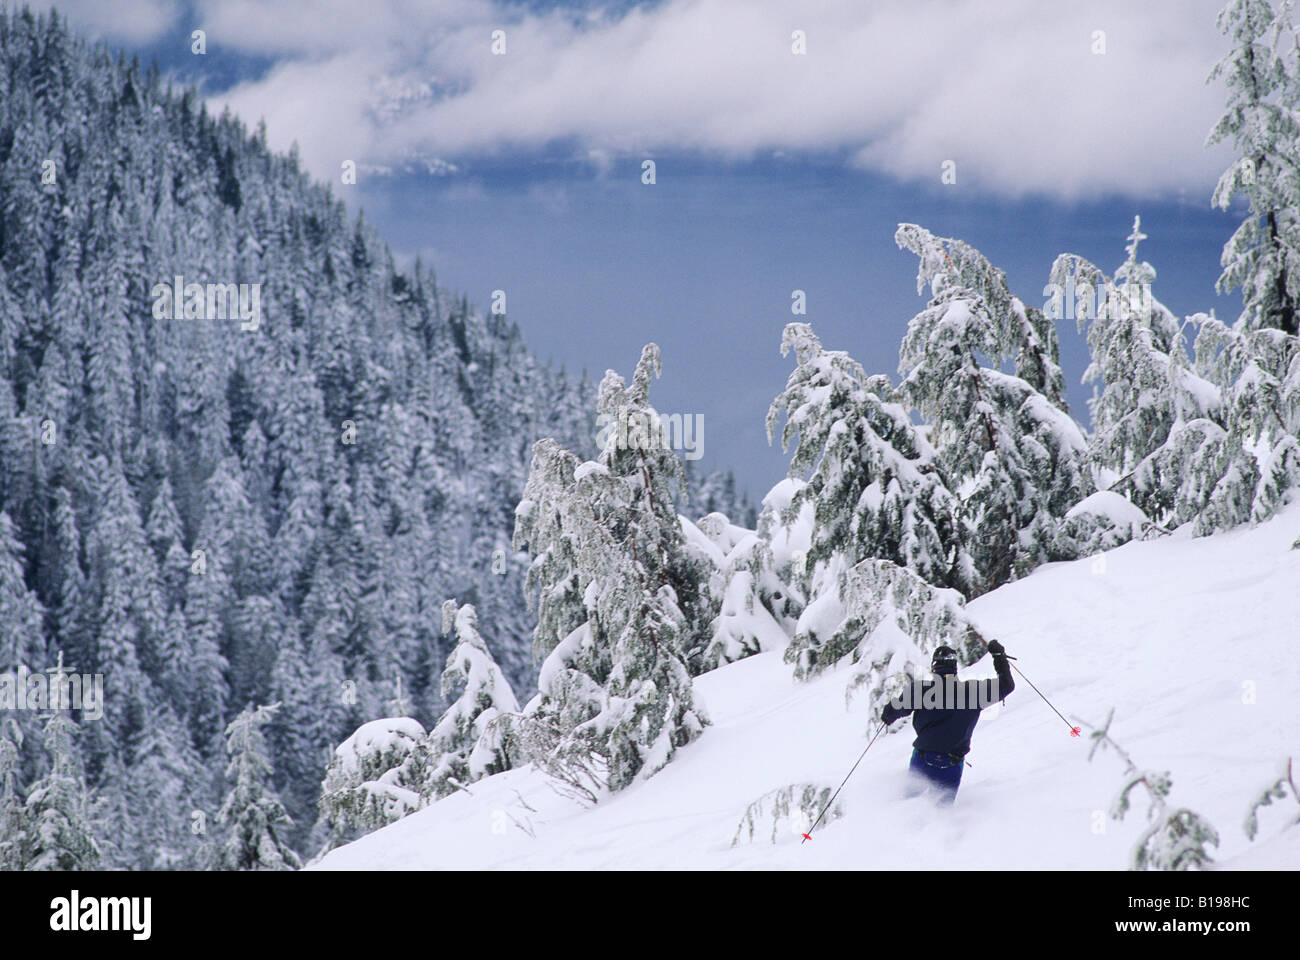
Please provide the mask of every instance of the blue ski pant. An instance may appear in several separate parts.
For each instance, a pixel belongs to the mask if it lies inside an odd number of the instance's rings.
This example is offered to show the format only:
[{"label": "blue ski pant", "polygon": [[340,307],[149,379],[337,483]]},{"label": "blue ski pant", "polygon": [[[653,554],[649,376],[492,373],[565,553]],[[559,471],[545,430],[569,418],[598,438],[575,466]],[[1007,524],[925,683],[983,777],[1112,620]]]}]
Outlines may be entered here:
[{"label": "blue ski pant", "polygon": [[952,803],[955,799],[965,764],[961,759],[954,760],[950,755],[943,753],[924,752],[914,748],[909,767],[910,771],[938,790],[940,794],[940,803]]}]

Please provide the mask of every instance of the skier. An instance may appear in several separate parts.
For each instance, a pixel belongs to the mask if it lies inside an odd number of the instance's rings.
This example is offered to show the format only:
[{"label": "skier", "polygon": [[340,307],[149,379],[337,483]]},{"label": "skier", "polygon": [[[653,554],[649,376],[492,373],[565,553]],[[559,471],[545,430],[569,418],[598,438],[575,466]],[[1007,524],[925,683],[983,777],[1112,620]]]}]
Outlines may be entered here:
[{"label": "skier", "polygon": [[943,644],[934,651],[931,665],[935,678],[914,683],[907,696],[897,697],[883,708],[881,719],[887,725],[914,712],[915,740],[909,770],[940,790],[940,803],[950,804],[954,801],[961,778],[973,730],[983,708],[1005,698],[1015,688],[1004,646],[995,640],[987,644],[997,675],[996,679],[958,681],[957,676],[957,651]]}]

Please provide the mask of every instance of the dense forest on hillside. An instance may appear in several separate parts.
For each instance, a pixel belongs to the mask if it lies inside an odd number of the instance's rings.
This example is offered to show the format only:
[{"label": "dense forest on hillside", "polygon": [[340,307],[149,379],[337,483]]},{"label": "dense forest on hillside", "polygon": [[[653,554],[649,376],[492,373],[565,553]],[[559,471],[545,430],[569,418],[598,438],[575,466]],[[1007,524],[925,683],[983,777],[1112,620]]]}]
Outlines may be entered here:
[{"label": "dense forest on hillside", "polygon": [[[0,17],[0,574],[1,668],[52,669],[60,653],[69,670],[109,676],[103,722],[86,724],[71,748],[87,779],[105,865],[187,865],[203,837],[190,831],[196,812],[211,820],[221,802],[224,726],[248,704],[282,704],[267,730],[275,784],[294,821],[293,844],[304,851],[329,750],[361,722],[396,710],[429,720],[446,705],[435,682],[453,641],[441,633],[440,608],[449,596],[473,603],[499,663],[521,693],[535,683],[520,561],[509,542],[533,440],[552,435],[585,450],[595,434],[591,383],[537,362],[508,317],[483,315],[439,286],[429,266],[401,270],[373,229],[334,194],[233,116],[212,117],[191,90],[174,90],[154,71],[71,36],[63,19],[25,11]],[[155,286],[178,277],[186,284],[260,284],[260,322],[156,314]],[[48,771],[36,715],[19,713],[21,784],[32,784]],[[696,487],[711,501],[727,495],[725,478],[700,477]]]}]

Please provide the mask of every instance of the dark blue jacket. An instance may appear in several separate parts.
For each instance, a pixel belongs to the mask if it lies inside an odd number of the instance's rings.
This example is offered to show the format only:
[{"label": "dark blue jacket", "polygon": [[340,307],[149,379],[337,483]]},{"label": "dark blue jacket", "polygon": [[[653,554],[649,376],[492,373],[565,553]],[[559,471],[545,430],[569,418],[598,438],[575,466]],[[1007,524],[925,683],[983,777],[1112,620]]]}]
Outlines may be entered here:
[{"label": "dark blue jacket", "polygon": [[[935,685],[946,679],[941,677],[923,681],[908,692],[914,695],[904,700],[901,709],[890,703],[883,708],[881,719],[886,725],[914,713],[914,726],[917,736],[912,746],[921,751],[942,753],[961,758],[969,752],[971,737],[983,707],[1005,698],[1015,687],[1008,662],[1004,656],[994,656],[997,680],[954,680],[936,689]],[[921,694],[921,702],[910,702],[916,692]],[[936,706],[925,706],[933,702]]]}]

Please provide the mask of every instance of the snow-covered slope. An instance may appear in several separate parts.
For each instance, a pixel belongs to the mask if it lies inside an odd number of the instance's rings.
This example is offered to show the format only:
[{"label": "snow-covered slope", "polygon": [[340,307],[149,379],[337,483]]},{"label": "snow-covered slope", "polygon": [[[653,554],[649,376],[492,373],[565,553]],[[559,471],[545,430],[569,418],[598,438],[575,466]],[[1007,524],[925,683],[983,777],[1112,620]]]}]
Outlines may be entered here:
[{"label": "snow-covered slope", "polygon": [[[808,684],[794,682],[778,651],[748,658],[698,678],[696,686],[714,724],[659,774],[589,809],[557,794],[537,771],[522,769],[490,778],[324,857],[318,868],[419,868],[483,866],[1058,867],[1122,868],[1145,820],[1142,799],[1121,823],[1104,816],[1121,782],[1122,761],[1103,751],[1089,764],[1087,737],[1076,739],[1026,683],[981,718],[956,806],[946,810],[902,794],[912,735],[909,720],[875,744],[840,797],[843,817],[818,828],[811,842],[801,844],[790,823],[761,822],[752,842],[730,845],[746,806],[762,794],[795,782],[837,785],[866,745],[864,703],[845,704],[847,665]],[[986,636],[1001,639],[1027,676],[1071,719],[1100,723],[1114,706],[1113,736],[1139,765],[1172,772],[1171,804],[1195,809],[1219,829],[1218,866],[1232,868],[1300,868],[1300,826],[1283,828],[1297,813],[1291,799],[1260,810],[1260,838],[1250,843],[1240,828],[1250,802],[1275,777],[1284,756],[1300,757],[1300,551],[1290,547],[1300,534],[1300,503],[1263,525],[1199,540],[1179,536],[1123,546],[1097,559],[1047,566],[972,603],[969,610]],[[987,658],[962,674],[992,676]]]}]

